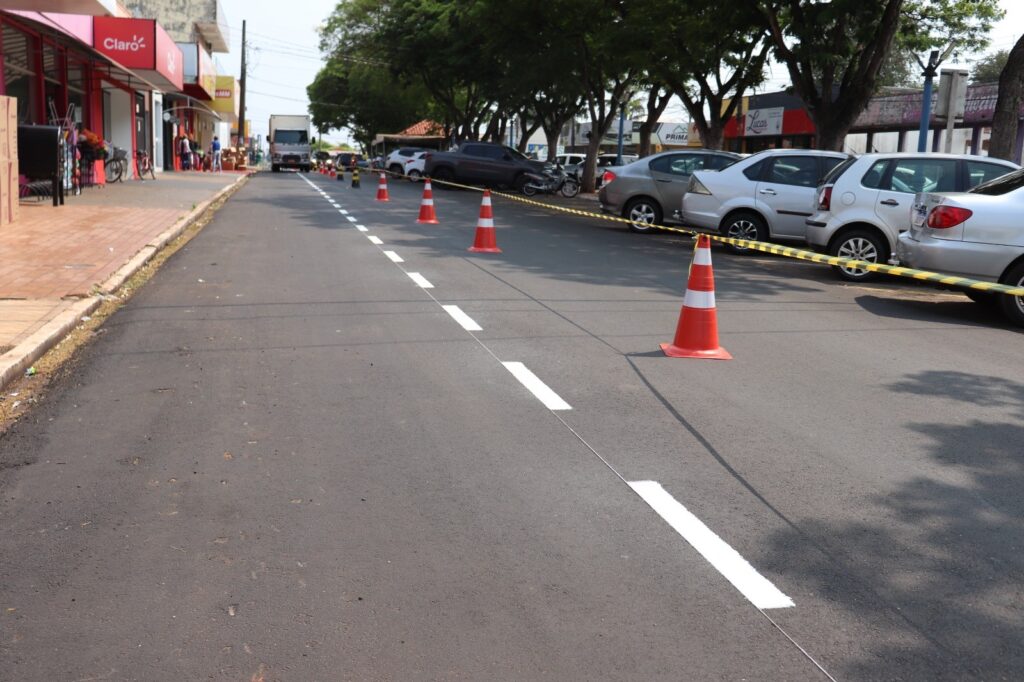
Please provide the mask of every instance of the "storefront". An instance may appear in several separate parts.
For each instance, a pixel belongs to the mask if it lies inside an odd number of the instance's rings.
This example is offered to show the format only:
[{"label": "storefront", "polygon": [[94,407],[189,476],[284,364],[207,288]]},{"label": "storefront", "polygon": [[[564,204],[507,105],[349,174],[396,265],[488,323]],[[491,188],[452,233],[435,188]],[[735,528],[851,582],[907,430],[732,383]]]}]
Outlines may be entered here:
[{"label": "storefront", "polygon": [[179,48],[155,20],[106,17],[95,17],[94,22],[94,46],[97,51],[130,70],[137,77],[151,85],[148,89],[141,89],[113,78],[103,78],[104,99],[110,103],[111,119],[110,140],[116,147],[148,153],[156,168],[162,168],[163,149],[161,120],[164,93],[180,92],[183,87],[183,55]]},{"label": "storefront", "polygon": [[[60,125],[66,130],[70,162],[81,133],[94,134],[98,140],[106,140],[128,152],[130,159],[137,148],[152,153],[154,140],[152,118],[154,103],[159,101],[159,90],[175,91],[181,89],[181,52],[154,20],[99,16],[13,11],[0,13],[0,57],[4,76],[0,82],[0,93],[18,98],[17,121],[23,125]],[[79,168],[68,162],[69,176],[81,184],[103,181],[102,161],[87,159]]]},{"label": "storefront", "polygon": [[217,83],[216,69],[211,55],[203,46],[193,42],[178,42],[177,44],[183,55],[183,86],[180,93],[165,98],[164,105],[163,128],[165,156],[164,167],[168,169],[181,170],[180,148],[182,138],[187,137],[195,150],[208,150],[221,116],[212,109],[216,95]]},{"label": "storefront", "polygon": [[740,153],[753,153],[772,148],[812,148],[815,141],[815,127],[801,99],[786,93],[781,92],[743,97],[736,110],[736,114],[727,121],[724,130],[724,149]]}]

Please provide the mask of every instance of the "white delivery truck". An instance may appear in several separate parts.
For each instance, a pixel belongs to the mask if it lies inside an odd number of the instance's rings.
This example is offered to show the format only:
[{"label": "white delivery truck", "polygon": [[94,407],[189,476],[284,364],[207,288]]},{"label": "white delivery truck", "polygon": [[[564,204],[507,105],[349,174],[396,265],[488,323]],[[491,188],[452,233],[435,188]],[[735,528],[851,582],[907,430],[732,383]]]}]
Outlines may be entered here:
[{"label": "white delivery truck", "polygon": [[309,173],[311,166],[310,125],[310,117],[306,115],[271,115],[269,123],[270,156],[272,172],[279,172],[281,168],[292,168]]}]

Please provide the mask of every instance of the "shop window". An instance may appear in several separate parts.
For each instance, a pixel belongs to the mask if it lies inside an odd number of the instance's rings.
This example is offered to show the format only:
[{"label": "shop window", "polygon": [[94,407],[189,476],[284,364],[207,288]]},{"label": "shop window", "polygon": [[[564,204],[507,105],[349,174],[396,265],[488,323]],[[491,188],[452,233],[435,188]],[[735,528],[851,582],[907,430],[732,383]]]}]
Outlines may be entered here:
[{"label": "shop window", "polygon": [[32,48],[36,40],[4,23],[2,30],[3,62],[3,75],[7,96],[17,97],[18,121],[22,123],[38,123],[36,119],[38,91]]}]

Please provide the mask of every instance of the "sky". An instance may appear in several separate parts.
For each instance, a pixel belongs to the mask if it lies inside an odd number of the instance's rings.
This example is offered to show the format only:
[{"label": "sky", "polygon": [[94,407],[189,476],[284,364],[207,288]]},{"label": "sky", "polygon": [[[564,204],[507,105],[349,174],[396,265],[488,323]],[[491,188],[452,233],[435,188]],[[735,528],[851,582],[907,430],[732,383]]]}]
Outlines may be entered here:
[{"label": "sky", "polygon": [[[336,0],[293,0],[287,3],[253,2],[249,0],[220,0],[230,28],[231,54],[215,56],[225,71],[236,76],[240,74],[241,28],[243,19],[247,21],[247,41],[249,45],[247,116],[252,122],[253,134],[266,136],[270,114],[307,114],[306,86],[311,83],[322,63],[318,48],[318,27],[336,6]],[[1019,0],[1000,0],[1007,16],[993,28],[989,52],[1011,48],[1024,28],[1024,3]],[[772,92],[788,86],[789,79],[784,67],[774,64],[769,67],[768,79],[757,91]],[[662,118],[666,121],[685,121],[689,118],[679,100],[674,100]],[[333,131],[324,137],[333,142],[349,142],[347,131]],[[949,63],[942,66],[969,68],[979,55],[973,55],[961,63]]]}]

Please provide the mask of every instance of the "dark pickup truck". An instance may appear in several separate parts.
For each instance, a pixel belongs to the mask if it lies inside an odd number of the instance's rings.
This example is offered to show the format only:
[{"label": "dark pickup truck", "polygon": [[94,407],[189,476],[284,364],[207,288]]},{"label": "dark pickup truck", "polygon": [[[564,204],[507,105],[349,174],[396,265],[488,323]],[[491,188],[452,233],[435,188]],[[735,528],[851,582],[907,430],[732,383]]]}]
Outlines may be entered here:
[{"label": "dark pickup truck", "polygon": [[530,159],[514,149],[499,144],[480,142],[463,142],[457,148],[447,152],[431,152],[425,158],[425,166],[424,175],[437,180],[496,187],[503,186],[519,189],[526,180],[526,173],[543,173],[544,163]]}]

